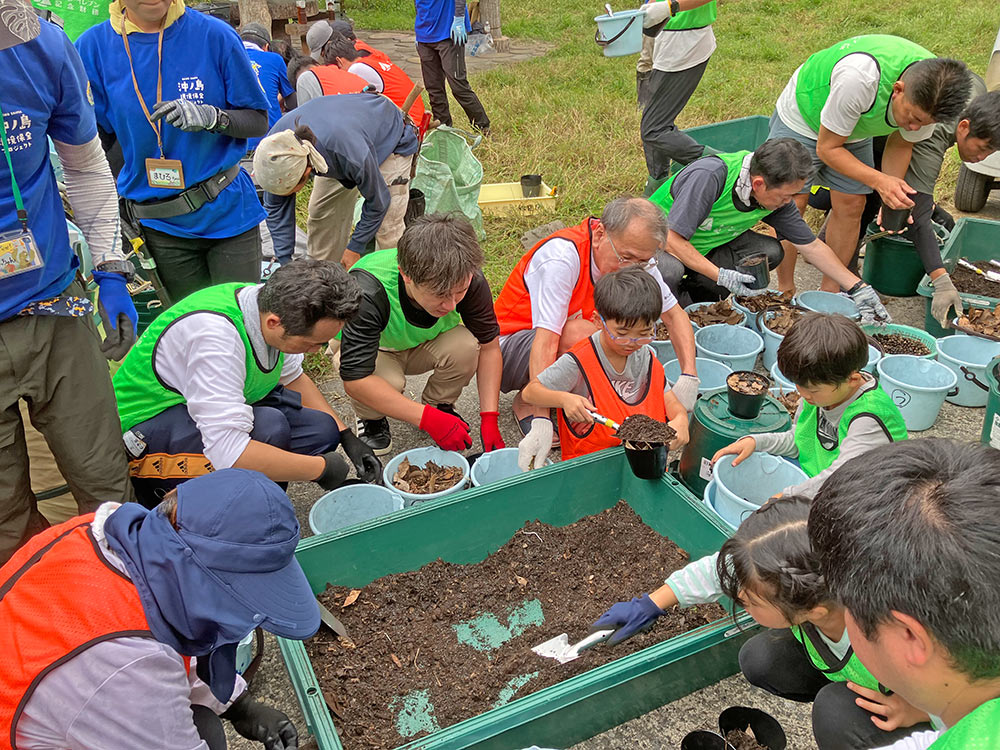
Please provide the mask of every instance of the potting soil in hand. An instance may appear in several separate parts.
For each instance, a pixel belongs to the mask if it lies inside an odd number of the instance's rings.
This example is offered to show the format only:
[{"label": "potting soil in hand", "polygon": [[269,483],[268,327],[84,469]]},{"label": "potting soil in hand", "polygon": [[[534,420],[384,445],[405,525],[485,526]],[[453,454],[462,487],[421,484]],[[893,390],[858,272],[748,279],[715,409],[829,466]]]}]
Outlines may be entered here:
[{"label": "potting soil in hand", "polygon": [[431,460],[422,468],[410,464],[408,459],[404,459],[400,464],[392,480],[393,486],[400,490],[414,494],[432,494],[452,487],[461,480],[464,472],[461,468],[450,466],[440,466]]},{"label": "potting soil in hand", "polygon": [[768,747],[757,742],[753,735],[741,730],[734,729],[725,734],[725,739],[737,750],[769,750]]},{"label": "potting soil in hand", "polygon": [[676,436],[676,432],[668,425],[643,414],[635,414],[625,418],[614,436],[625,442],[638,445],[658,445],[669,444]]},{"label": "potting soil in hand", "polygon": [[[952,271],[950,275],[955,286],[959,292],[989,297],[1000,297],[1000,283],[991,281],[985,277],[959,265]],[[995,267],[987,261],[972,262],[972,264],[983,271],[1000,271],[1000,268]]]},{"label": "potting soil in hand", "polygon": [[701,327],[716,324],[738,325],[742,323],[743,315],[734,309],[727,298],[714,303],[700,307],[688,312],[688,316],[692,322]]},{"label": "potting soil in hand", "polygon": [[385,576],[358,590],[332,586],[318,598],[342,620],[355,642],[341,641],[325,628],[305,644],[345,748],[391,748],[720,618],[727,615],[717,604],[669,610],[652,629],[615,646],[598,645],[567,665],[535,654],[530,648],[566,632],[573,643],[587,635],[589,626],[613,604],[649,590],[688,562],[686,553],[645,525],[623,500],[611,509],[561,528],[530,521],[505,544],[479,564],[459,565],[436,560],[415,571]]},{"label": "potting soil in hand", "polygon": [[793,326],[804,315],[803,311],[788,307],[783,307],[778,310],[772,315],[764,319],[764,325],[775,333],[782,336],[786,335]]},{"label": "potting soil in hand", "polygon": [[783,293],[768,291],[759,295],[744,297],[737,297],[736,301],[741,305],[754,313],[767,309],[777,309],[789,305],[793,295],[787,292]]},{"label": "potting soil in hand", "polygon": [[918,356],[924,356],[930,353],[929,349],[925,344],[918,340],[900,333],[875,333],[872,336],[881,346],[886,355],[902,354],[908,354]]},{"label": "potting soil in hand", "polygon": [[960,317],[958,321],[958,325],[989,336],[1000,338],[1000,309],[971,308],[968,314]]}]

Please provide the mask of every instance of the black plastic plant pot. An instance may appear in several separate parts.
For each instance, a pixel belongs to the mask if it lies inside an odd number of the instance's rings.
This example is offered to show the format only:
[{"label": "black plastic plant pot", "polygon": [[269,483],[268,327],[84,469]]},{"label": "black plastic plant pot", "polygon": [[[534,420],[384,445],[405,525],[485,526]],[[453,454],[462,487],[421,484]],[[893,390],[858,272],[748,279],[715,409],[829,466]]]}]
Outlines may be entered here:
[{"label": "black plastic plant pot", "polygon": [[746,257],[737,264],[736,271],[747,274],[754,278],[754,282],[746,284],[752,290],[767,289],[769,282],[769,271],[768,262],[766,256],[762,254],[757,254]]},{"label": "black plastic plant pot", "polygon": [[654,445],[648,448],[640,448],[632,447],[626,442],[624,446],[626,456],[633,474],[639,479],[654,480],[660,479],[666,471],[667,465],[668,447],[664,445]]},{"label": "black plastic plant pot", "polygon": [[687,734],[683,739],[681,743],[681,750],[733,750],[733,747],[721,736],[717,733],[705,730],[695,730]]},{"label": "black plastic plant pot", "polygon": [[[728,404],[729,412],[737,418],[750,420],[755,419],[759,414],[767,395],[770,384],[769,378],[751,371],[736,371],[727,376]],[[739,378],[761,384],[761,392],[757,394],[748,394],[735,389],[732,383]]]},{"label": "black plastic plant pot", "polygon": [[750,707],[735,706],[726,709],[719,715],[719,726],[723,736],[733,730],[747,731],[751,730],[757,742],[772,750],[785,750],[787,743],[785,732],[779,722],[766,712]]},{"label": "black plastic plant pot", "polygon": [[523,197],[528,198],[536,197],[540,196],[542,179],[541,175],[535,174],[521,175],[520,182]]},{"label": "black plastic plant pot", "polygon": [[893,232],[899,232],[906,228],[908,218],[911,212],[911,208],[896,209],[892,209],[882,206],[882,220],[881,225],[882,229]]},{"label": "black plastic plant pot", "polygon": [[407,227],[411,222],[425,214],[426,206],[425,194],[420,189],[410,187],[408,201],[404,217],[404,223]]}]

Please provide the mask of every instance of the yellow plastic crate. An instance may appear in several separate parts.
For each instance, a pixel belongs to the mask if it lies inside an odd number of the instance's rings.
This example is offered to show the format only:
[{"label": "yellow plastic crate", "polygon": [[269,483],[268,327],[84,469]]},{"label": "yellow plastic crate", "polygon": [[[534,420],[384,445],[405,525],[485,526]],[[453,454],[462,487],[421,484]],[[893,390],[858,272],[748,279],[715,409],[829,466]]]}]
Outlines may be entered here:
[{"label": "yellow plastic crate", "polygon": [[491,215],[496,216],[529,213],[554,212],[557,200],[556,189],[549,186],[543,181],[541,187],[541,193],[538,197],[528,198],[523,197],[520,182],[484,184],[481,186],[478,204],[484,215]]}]

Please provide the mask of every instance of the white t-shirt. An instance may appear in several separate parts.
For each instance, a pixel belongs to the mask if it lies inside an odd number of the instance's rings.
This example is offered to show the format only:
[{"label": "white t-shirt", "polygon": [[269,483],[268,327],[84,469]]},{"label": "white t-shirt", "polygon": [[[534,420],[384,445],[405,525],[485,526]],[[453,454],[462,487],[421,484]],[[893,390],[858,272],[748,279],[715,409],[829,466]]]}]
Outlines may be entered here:
[{"label": "white t-shirt", "polygon": [[[833,67],[829,96],[821,111],[820,124],[837,135],[846,136],[850,135],[862,115],[871,109],[877,96],[880,77],[877,62],[865,53],[854,53],[844,57]],[[779,97],[776,106],[778,116],[791,130],[814,140],[818,140],[818,132],[813,130],[801,115],[796,99],[796,85],[801,65],[795,72]],[[915,143],[927,139],[932,135],[935,125],[931,124],[914,131],[899,131],[904,140]],[[865,138],[849,138],[847,142],[851,143],[865,140]],[[894,123],[890,106],[889,113],[890,121]]]},{"label": "white t-shirt", "polygon": [[[252,408],[245,400],[243,391],[246,378],[246,349],[237,329],[227,317],[211,312],[189,314],[171,324],[160,338],[155,350],[154,369],[162,384],[184,395],[188,412],[201,434],[205,455],[216,469],[230,468],[247,447],[254,422]],[[259,338],[259,316],[246,313],[255,311],[259,286],[242,289],[238,297],[250,339]],[[302,375],[303,354],[285,355],[279,382],[286,385]],[[268,354],[276,357],[274,350]]]},{"label": "white t-shirt", "polygon": [[652,65],[653,69],[668,72],[676,72],[686,70],[707,61],[716,49],[716,41],[713,29],[710,25],[702,28],[677,31],[661,31],[655,38]]},{"label": "white t-shirt", "polygon": [[[573,290],[580,276],[580,257],[574,242],[557,236],[547,241],[535,251],[524,273],[525,286],[530,292],[532,328],[542,328],[560,335],[567,320],[567,314]],[[660,287],[662,299],[662,312],[666,312],[678,303],[656,268],[651,268],[647,270]],[[595,283],[602,275],[591,257],[591,273]]]},{"label": "white t-shirt", "polygon": [[382,78],[378,72],[370,65],[363,62],[355,62],[348,68],[348,72],[357,75],[373,86],[376,92],[382,93],[384,89],[384,83]]}]

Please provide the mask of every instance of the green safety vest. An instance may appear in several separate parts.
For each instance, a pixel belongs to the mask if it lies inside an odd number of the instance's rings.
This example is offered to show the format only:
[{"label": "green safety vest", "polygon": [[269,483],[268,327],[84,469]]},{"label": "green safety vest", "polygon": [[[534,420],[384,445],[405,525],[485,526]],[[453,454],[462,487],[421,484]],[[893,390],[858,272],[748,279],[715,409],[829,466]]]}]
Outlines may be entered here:
[{"label": "green safety vest", "polygon": [[817,134],[821,128],[820,115],[830,94],[831,76],[835,65],[848,55],[859,53],[867,55],[875,60],[879,68],[880,77],[877,95],[872,107],[860,117],[849,138],[863,138],[887,135],[898,129],[890,120],[892,87],[910,65],[921,60],[935,57],[930,51],[904,38],[888,35],[865,35],[852,38],[811,55],[799,70],[796,88],[796,101],[803,119]]},{"label": "green safety vest", "polygon": [[847,655],[839,663],[835,663],[835,657],[827,644],[822,640],[818,630],[810,622],[802,625],[792,625],[791,630],[792,634],[802,645],[812,665],[826,676],[831,682],[843,682],[850,681],[872,690],[882,690],[878,680],[867,670],[854,653],[853,648],[849,648]]},{"label": "green safety vest", "polygon": [[[734,189],[745,159],[752,152],[740,151],[733,153],[718,154],[703,158],[717,158],[722,160],[727,168],[727,178],[722,192],[711,208],[708,215],[689,240],[698,252],[705,256],[715,248],[728,242],[754,226],[773,211],[762,207],[746,209],[740,207],[734,197]],[[677,176],[683,173],[683,169],[674,175],[651,195],[650,200],[661,207],[668,214],[676,198],[672,192],[672,185]]]},{"label": "green safety vest", "polygon": [[174,322],[191,314],[206,313],[220,315],[228,319],[236,328],[245,347],[246,379],[244,385],[245,403],[252,404],[262,399],[279,384],[285,354],[280,354],[274,367],[266,370],[256,359],[237,298],[238,291],[253,284],[237,283],[215,285],[193,293],[164,311],[154,320],[129,352],[112,378],[123,432],[177,404],[187,403],[179,392],[165,386],[155,371],[154,354],[160,338]]},{"label": "green safety vest", "polygon": [[[662,31],[680,31],[706,27],[714,23],[717,17],[717,5],[716,0],[711,1],[697,8],[682,11],[671,17],[663,27]],[[660,0],[666,2],[670,0]]]},{"label": "green safety vest", "polygon": [[398,271],[397,249],[386,249],[373,252],[363,256],[352,266],[352,270],[364,270],[376,278],[384,287],[389,303],[389,320],[381,335],[379,345],[381,349],[392,351],[405,351],[435,338],[442,333],[458,326],[461,322],[460,314],[455,310],[438,319],[430,328],[422,328],[409,323],[406,319],[400,303],[400,293],[403,283]]},{"label": "green safety vest", "polygon": [[905,440],[908,436],[904,420],[898,407],[879,385],[865,392],[849,405],[839,421],[837,443],[832,449],[827,449],[821,444],[818,434],[818,407],[804,402],[795,428],[794,439],[799,455],[798,459],[802,469],[812,478],[828,467],[836,460],[851,423],[860,416],[868,416],[876,419],[891,442]]},{"label": "green safety vest", "polygon": [[991,750],[1000,747],[1000,698],[996,698],[982,704],[973,711],[962,718],[955,726],[947,729],[927,750]]}]

